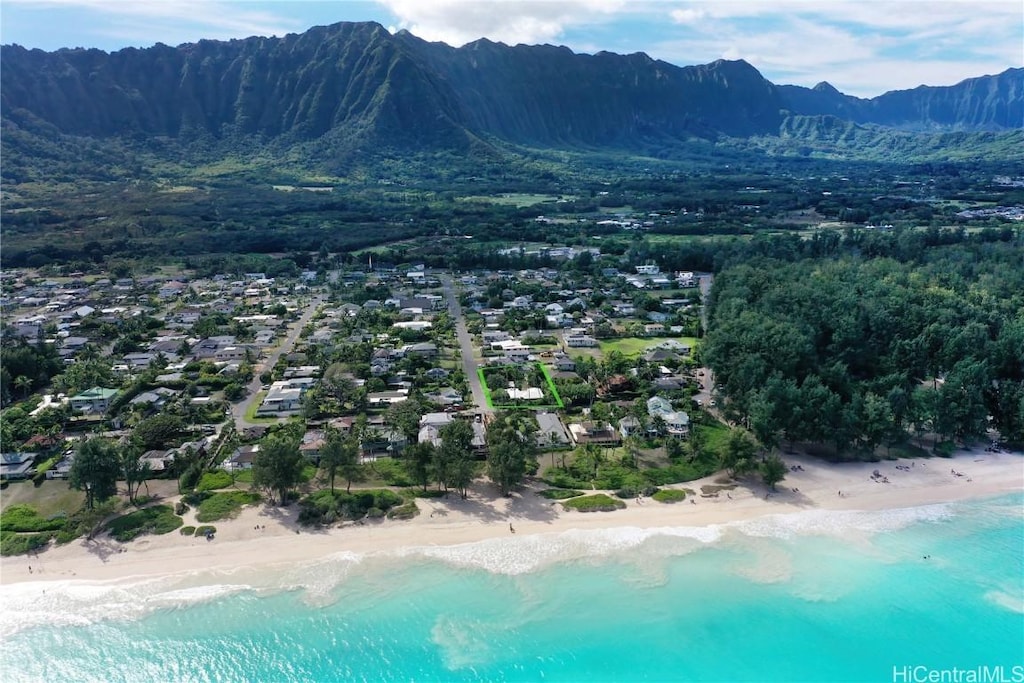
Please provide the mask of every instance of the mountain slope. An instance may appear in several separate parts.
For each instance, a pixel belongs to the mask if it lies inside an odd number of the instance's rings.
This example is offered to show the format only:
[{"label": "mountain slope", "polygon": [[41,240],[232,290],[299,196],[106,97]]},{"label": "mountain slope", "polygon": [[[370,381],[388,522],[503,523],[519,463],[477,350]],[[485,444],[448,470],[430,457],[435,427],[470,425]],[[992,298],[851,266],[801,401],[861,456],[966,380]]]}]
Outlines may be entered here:
[{"label": "mountain slope", "polygon": [[825,83],[812,89],[772,84],[747,62],[720,60],[708,65],[679,67],[638,54],[575,54],[563,46],[507,46],[482,39],[458,49],[418,39],[405,31],[394,35],[375,23],[340,23],[278,38],[254,38],[106,52],[78,49],[50,53],[13,46],[0,47],[0,104],[5,146],[25,143],[28,135],[53,140],[60,135],[99,139],[201,141],[243,147],[273,142],[283,149],[296,144],[322,159],[354,150],[389,149],[400,151],[481,149],[481,142],[568,148],[671,149],[697,138],[791,136],[814,125],[787,126],[791,117],[833,117],[847,122],[939,131],[994,131],[1024,128],[1024,69],[1011,69],[998,76],[971,79],[955,86],[892,92],[870,100],[846,96]]},{"label": "mountain slope", "polygon": [[997,75],[967,79],[955,85],[942,87],[920,86],[911,90],[892,91],[871,99],[863,99],[845,95],[826,82],[809,89],[798,86],[780,86],[779,90],[788,108],[795,114],[832,116],[856,123],[869,123],[912,130],[989,131],[1024,128],[1024,67],[1007,70]]}]

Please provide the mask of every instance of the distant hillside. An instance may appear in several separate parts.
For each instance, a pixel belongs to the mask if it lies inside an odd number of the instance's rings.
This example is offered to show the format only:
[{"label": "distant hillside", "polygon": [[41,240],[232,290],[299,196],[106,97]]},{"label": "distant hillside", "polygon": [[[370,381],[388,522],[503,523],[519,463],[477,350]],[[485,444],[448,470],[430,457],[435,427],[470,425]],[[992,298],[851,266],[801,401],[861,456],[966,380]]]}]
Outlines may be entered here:
[{"label": "distant hillside", "polygon": [[827,83],[820,83],[812,89],[795,86],[779,86],[780,91],[790,110],[799,115],[826,115],[857,123],[868,123],[911,130],[932,131],[997,131],[1024,127],[1024,68],[1006,70],[998,75],[967,79],[956,85],[943,87],[921,86],[912,90],[892,91],[871,99],[862,99],[843,94]]},{"label": "distant hillside", "polygon": [[[644,150],[685,145],[690,141],[789,135],[816,128],[806,116],[924,131],[1000,131],[1024,127],[1024,68],[969,80],[955,86],[893,92],[868,100],[850,97],[823,83],[814,89],[773,85],[746,61],[719,61],[701,66],[679,67],[638,54],[575,54],[566,48],[545,45],[509,47],[482,39],[458,49],[418,39],[405,31],[394,35],[376,23],[340,23],[278,38],[254,38],[104,52],[80,49],[46,52],[14,46],[0,47],[0,101],[5,147],[15,146],[23,154],[43,149],[61,137],[184,141],[207,139],[245,146],[272,142],[281,149],[303,142],[303,152],[326,158],[346,150],[460,150],[506,144],[563,148]],[[805,121],[794,128],[793,116]]]}]

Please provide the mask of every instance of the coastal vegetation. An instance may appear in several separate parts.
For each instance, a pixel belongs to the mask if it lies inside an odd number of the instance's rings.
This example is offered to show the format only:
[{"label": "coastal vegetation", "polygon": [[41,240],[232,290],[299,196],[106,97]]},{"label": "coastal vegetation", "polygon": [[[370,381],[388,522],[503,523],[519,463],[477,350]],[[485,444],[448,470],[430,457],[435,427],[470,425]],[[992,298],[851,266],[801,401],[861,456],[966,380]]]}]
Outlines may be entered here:
[{"label": "coastal vegetation", "polygon": [[563,507],[568,510],[573,510],[581,512],[608,512],[626,508],[626,505],[623,501],[612,497],[602,493],[568,499],[562,503]]},{"label": "coastal vegetation", "polygon": [[651,495],[654,500],[663,503],[675,503],[684,501],[686,498],[686,492],[678,489],[660,489]]},{"label": "coastal vegetation", "polygon": [[143,534],[153,534],[157,535],[169,533],[183,526],[183,520],[167,505],[155,505],[116,517],[107,522],[105,528],[113,539],[123,542],[127,542]]}]

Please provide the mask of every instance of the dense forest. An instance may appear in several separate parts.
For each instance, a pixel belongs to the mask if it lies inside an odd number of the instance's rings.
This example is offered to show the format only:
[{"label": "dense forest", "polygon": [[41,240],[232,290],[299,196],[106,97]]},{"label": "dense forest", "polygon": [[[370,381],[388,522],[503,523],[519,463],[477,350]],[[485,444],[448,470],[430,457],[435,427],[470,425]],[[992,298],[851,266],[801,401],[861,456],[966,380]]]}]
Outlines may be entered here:
[{"label": "dense forest", "polygon": [[1010,440],[1024,440],[1024,261],[1020,247],[1006,242],[963,242],[919,251],[911,258],[867,257],[847,251],[835,257],[783,259],[760,257],[726,269],[718,275],[713,292],[712,322],[703,357],[714,370],[730,416],[748,425],[764,445],[771,447],[785,441],[830,442],[838,452],[857,451],[871,452],[880,445],[902,443],[911,435],[934,434],[944,442],[982,436],[991,425]]}]

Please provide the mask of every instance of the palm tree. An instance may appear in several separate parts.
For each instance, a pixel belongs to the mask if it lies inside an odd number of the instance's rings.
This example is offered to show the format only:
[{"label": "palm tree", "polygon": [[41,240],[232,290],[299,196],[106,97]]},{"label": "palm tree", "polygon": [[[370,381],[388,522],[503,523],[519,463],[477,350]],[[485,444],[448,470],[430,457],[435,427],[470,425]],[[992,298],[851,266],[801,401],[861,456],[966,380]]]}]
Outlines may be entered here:
[{"label": "palm tree", "polygon": [[32,379],[24,375],[18,375],[13,381],[14,386],[22,392],[22,397],[23,399],[27,397],[33,383]]}]

